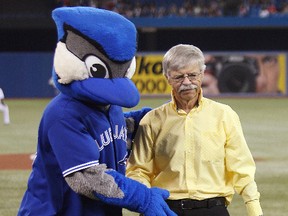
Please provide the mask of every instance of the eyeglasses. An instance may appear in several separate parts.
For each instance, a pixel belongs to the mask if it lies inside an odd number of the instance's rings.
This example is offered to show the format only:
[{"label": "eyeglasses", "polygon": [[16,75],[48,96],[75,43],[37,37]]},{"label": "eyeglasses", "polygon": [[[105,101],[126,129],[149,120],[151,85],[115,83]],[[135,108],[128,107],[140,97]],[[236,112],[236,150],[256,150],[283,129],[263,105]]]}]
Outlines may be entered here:
[{"label": "eyeglasses", "polygon": [[176,82],[182,83],[186,77],[190,80],[188,81],[193,81],[197,79],[200,75],[202,73],[189,73],[187,74],[177,75],[173,77],[170,78]]}]

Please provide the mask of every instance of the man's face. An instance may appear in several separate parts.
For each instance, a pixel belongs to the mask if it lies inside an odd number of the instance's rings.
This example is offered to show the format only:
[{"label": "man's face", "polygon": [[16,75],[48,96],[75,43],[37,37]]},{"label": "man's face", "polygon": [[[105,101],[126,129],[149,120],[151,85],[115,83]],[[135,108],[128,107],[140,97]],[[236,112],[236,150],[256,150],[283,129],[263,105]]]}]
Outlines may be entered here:
[{"label": "man's face", "polygon": [[168,82],[171,86],[173,90],[176,100],[185,101],[189,101],[195,98],[198,98],[202,82],[203,77],[203,73],[200,69],[198,64],[194,64],[183,68],[177,71],[171,71],[168,77]]}]

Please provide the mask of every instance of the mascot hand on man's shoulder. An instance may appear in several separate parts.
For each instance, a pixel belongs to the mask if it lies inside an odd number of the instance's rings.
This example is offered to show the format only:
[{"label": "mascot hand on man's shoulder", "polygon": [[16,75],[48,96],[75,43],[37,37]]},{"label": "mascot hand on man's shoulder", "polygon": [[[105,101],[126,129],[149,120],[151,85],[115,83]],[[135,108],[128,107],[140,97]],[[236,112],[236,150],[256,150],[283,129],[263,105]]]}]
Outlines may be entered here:
[{"label": "mascot hand on man's shoulder", "polygon": [[[52,15],[58,29],[58,43],[55,51],[53,77],[56,86],[60,92],[49,104],[44,111],[39,128],[37,152],[33,165],[32,172],[28,181],[28,187],[21,204],[18,215],[82,215],[113,216],[122,215],[122,207],[148,215],[175,215],[169,208],[165,201],[169,195],[168,191],[157,188],[150,189],[140,183],[125,177],[125,172],[127,156],[126,144],[127,136],[127,129],[122,107],[134,107],[139,101],[139,94],[137,89],[130,79],[135,71],[135,60],[137,33],[134,25],[124,17],[114,12],[88,7],[65,7],[54,10]],[[133,113],[126,118],[134,118],[139,123],[139,114]],[[140,112],[141,116],[146,113]]]}]

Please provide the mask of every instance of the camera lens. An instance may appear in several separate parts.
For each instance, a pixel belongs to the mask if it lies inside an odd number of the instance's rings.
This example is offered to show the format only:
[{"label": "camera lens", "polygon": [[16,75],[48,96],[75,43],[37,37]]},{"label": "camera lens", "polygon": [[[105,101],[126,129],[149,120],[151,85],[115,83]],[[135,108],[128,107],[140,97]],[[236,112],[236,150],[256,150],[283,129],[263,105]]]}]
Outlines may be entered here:
[{"label": "camera lens", "polygon": [[255,76],[256,72],[252,65],[244,62],[233,63],[229,62],[231,63],[226,63],[224,64],[222,69],[218,76],[218,87],[220,91],[220,92],[225,93],[231,92],[232,93],[251,92],[255,92],[255,87],[256,83]]}]

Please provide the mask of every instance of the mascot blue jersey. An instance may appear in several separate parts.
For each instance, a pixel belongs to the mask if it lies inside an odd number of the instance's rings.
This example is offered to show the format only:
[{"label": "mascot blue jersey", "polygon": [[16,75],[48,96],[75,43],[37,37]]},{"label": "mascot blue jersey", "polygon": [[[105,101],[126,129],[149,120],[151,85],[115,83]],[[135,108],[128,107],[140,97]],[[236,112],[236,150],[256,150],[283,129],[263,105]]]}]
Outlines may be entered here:
[{"label": "mascot blue jersey", "polygon": [[[169,195],[168,191],[157,188],[151,189],[140,183],[125,177],[125,165],[127,157],[127,135],[126,120],[122,111],[122,107],[130,108],[138,104],[140,97],[139,93],[131,78],[135,72],[136,64],[137,31],[133,23],[117,13],[90,7],[66,7],[56,9],[51,13],[56,24],[58,33],[58,42],[55,51],[52,75],[55,85],[61,93],[52,100],[45,110],[39,127],[38,136],[37,154],[24,196],[17,216],[109,216],[121,216],[123,207],[149,216],[160,215],[158,216],[174,215],[165,202]],[[143,114],[137,112],[131,113],[130,117],[138,122]]]},{"label": "mascot blue jersey", "polygon": [[[103,163],[109,168],[116,170],[123,174],[125,173],[126,153],[126,131],[125,124],[121,107],[117,106],[110,106],[109,112],[102,110],[95,103],[84,104],[70,97],[60,94],[49,104],[44,113],[39,129],[39,140],[37,156],[33,165],[33,171],[28,183],[29,187],[23,199],[21,215],[26,215],[26,211],[30,215],[65,215],[69,216],[92,215],[121,215],[121,209],[117,207],[113,207],[105,208],[104,204],[77,194],[68,186],[63,177],[67,176],[70,173]],[[86,200],[83,207],[83,199]],[[64,198],[70,197],[68,200]]]}]

